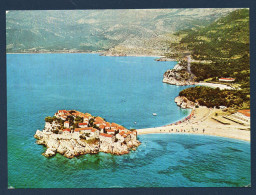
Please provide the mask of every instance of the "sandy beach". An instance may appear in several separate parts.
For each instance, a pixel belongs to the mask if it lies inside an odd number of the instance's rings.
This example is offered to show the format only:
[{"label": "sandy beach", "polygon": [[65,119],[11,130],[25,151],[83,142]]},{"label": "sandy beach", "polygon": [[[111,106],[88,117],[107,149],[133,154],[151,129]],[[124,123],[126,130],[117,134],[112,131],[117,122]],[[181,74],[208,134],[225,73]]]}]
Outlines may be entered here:
[{"label": "sandy beach", "polygon": [[178,124],[172,124],[160,127],[142,129],[138,129],[138,134],[143,134],[164,133],[168,133],[191,134],[196,134],[205,135],[218,136],[236,139],[242,140],[250,142],[250,130],[250,125],[244,126],[246,125],[241,125],[231,121],[229,125],[225,125],[218,122],[211,118],[217,112],[220,114],[226,114],[222,110],[218,109],[209,108],[203,107],[198,107],[200,108],[195,108],[193,112],[195,114],[190,119],[185,121]]}]

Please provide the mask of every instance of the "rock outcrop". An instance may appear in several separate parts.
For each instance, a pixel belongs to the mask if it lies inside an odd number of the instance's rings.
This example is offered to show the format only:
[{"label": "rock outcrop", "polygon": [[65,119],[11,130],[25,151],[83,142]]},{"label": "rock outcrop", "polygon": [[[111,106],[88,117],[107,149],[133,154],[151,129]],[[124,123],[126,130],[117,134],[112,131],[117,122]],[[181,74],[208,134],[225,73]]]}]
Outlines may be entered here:
[{"label": "rock outcrop", "polygon": [[200,104],[196,103],[195,103],[187,99],[187,98],[183,96],[179,96],[175,98],[175,103],[180,107],[184,109],[189,108],[191,109],[196,108],[194,107]]},{"label": "rock outcrop", "polygon": [[33,136],[37,139],[38,139],[36,143],[47,147],[46,151],[42,154],[46,157],[50,157],[56,155],[56,153],[59,153],[63,155],[68,158],[71,158],[85,154],[94,154],[99,152],[112,153],[110,154],[120,155],[127,154],[132,150],[136,150],[136,148],[140,145],[139,141],[134,139],[130,140],[127,144],[124,142],[118,142],[118,141],[111,143],[108,142],[103,140],[99,140],[94,143],[91,144],[86,142],[85,140],[72,138],[72,136],[68,134],[60,136],[57,134],[46,132],[44,131],[46,130],[41,131],[37,130],[36,134]]},{"label": "rock outcrop", "polygon": [[175,59],[173,59],[165,57],[160,57],[162,58],[155,59],[155,61],[175,61]]},{"label": "rock outcrop", "polygon": [[164,73],[163,80],[164,83],[168,83],[168,84],[181,86],[188,85],[193,85],[195,84],[194,75],[193,75],[186,70],[188,69],[180,64],[177,64],[172,70],[168,70]]}]

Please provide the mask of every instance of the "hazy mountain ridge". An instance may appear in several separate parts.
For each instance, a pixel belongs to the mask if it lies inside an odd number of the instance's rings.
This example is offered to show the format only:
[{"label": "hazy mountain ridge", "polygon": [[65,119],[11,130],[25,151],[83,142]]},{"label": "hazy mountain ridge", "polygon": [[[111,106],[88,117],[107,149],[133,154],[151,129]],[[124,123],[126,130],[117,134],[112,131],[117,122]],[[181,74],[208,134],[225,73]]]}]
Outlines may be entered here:
[{"label": "hazy mountain ridge", "polygon": [[[175,32],[179,30],[196,27],[208,24],[234,10],[235,9],[159,9],[155,10],[82,10],[48,11],[9,11],[6,17],[7,52],[33,52],[38,51],[40,52],[62,50],[79,51],[90,51],[107,50],[113,47],[112,51],[115,52],[115,46],[125,48],[129,54],[134,47],[145,49],[146,53],[150,51],[159,54],[167,49],[161,44],[166,40],[171,39],[165,34]],[[159,45],[157,40],[163,40]],[[159,48],[154,51],[155,46]]]}]

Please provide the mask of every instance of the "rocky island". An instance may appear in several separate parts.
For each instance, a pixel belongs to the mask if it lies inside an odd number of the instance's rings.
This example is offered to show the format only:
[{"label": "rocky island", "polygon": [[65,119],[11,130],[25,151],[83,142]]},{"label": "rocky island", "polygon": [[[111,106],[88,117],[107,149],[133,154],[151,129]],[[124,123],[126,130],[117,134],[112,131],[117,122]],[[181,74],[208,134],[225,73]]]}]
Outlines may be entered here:
[{"label": "rocky island", "polygon": [[129,153],[130,150],[135,150],[141,144],[137,139],[137,131],[134,129],[129,130],[122,126],[118,124],[114,123],[109,123],[104,119],[100,117],[95,117],[88,113],[84,113],[74,110],[60,110],[51,117],[49,116],[45,118],[45,126],[43,130],[37,130],[34,136],[37,140],[36,144],[44,145],[48,148],[46,150],[42,155],[48,157],[53,156],[57,153],[61,154],[68,158],[72,158],[80,155],[87,154],[91,154],[101,152],[109,153],[117,155],[121,155]]}]

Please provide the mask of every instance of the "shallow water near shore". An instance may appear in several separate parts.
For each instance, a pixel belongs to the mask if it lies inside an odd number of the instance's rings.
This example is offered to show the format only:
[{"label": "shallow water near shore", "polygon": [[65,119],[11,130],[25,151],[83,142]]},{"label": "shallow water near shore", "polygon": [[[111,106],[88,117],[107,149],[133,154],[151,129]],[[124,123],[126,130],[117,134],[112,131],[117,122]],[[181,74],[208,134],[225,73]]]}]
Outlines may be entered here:
[{"label": "shallow water near shore", "polygon": [[142,142],[137,151],[132,151],[129,155],[117,156],[109,154],[101,153],[94,155],[86,155],[71,159],[68,159],[60,155],[47,159],[39,154],[44,150],[42,146],[35,146],[35,152],[30,155],[25,159],[20,157],[18,162],[22,162],[22,166],[15,166],[11,168],[9,179],[10,185],[19,188],[85,188],[111,188],[134,187],[239,187],[244,186],[250,183],[250,143],[231,139],[208,136],[169,134],[149,134],[139,136],[140,141]]},{"label": "shallow water near shore", "polygon": [[[118,123],[128,128],[145,128],[165,125],[183,118],[189,114],[191,110],[183,110],[176,106],[174,99],[184,87],[173,86],[162,83],[163,73],[174,66],[177,62],[156,62],[153,57],[110,57],[93,54],[12,54],[7,56],[7,104],[8,146],[8,185],[17,188],[99,188],[122,187],[155,187],[216,186],[243,186],[250,183],[250,143],[229,139],[206,136],[158,134],[138,136],[143,145],[128,155],[118,156],[101,153],[94,155],[85,155],[77,158],[69,159],[59,155],[48,159],[41,155],[45,151],[44,147],[36,144],[33,136],[37,129],[44,128],[44,117],[53,115],[58,109],[74,109],[84,112],[88,112],[96,116],[101,116],[108,121]],[[157,112],[157,117],[151,114]]]}]

